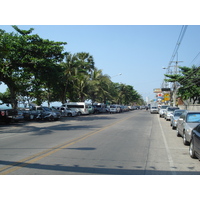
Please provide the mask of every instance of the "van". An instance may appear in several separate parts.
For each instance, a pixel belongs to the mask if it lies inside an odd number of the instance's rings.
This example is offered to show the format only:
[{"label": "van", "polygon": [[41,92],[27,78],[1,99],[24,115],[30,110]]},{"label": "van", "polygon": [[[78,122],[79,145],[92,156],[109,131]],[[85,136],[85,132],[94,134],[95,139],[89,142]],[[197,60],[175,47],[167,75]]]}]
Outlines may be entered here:
[{"label": "van", "polygon": [[122,110],[121,109],[119,105],[110,105],[110,109],[109,112],[112,113],[118,113]]},{"label": "van", "polygon": [[87,103],[83,102],[70,102],[63,104],[62,107],[66,107],[71,109],[72,110],[76,111],[77,113],[77,115],[84,115],[89,114],[88,105]]},{"label": "van", "polygon": [[157,113],[158,115],[159,111],[157,106],[152,106],[151,105],[150,110],[151,115],[153,113]]}]

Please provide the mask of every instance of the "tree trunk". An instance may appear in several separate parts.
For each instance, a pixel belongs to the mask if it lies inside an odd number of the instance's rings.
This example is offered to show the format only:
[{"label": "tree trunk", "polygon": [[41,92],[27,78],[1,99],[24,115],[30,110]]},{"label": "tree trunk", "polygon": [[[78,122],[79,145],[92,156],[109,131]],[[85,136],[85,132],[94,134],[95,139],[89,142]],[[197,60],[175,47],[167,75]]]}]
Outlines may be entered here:
[{"label": "tree trunk", "polygon": [[18,104],[16,97],[16,93],[15,89],[13,85],[7,84],[8,87],[10,91],[11,99],[11,103],[13,108],[16,109],[17,109],[17,102]]}]

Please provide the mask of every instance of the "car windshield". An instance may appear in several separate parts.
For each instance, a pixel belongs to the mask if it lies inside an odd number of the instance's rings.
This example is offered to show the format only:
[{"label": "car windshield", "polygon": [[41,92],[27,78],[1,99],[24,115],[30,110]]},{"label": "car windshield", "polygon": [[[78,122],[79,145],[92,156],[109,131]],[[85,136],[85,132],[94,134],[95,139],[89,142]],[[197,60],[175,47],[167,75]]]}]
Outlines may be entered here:
[{"label": "car windshield", "polygon": [[187,120],[185,120],[189,123],[196,123],[200,122],[200,113],[189,113],[187,116]]},{"label": "car windshield", "polygon": [[43,107],[44,110],[47,111],[52,111],[47,107]]},{"label": "car windshield", "polygon": [[152,107],[152,109],[157,109],[157,107]]},{"label": "car windshield", "polygon": [[175,116],[179,116],[183,113],[181,112],[177,112],[173,115]]},{"label": "car windshield", "polygon": [[12,108],[11,104],[0,104],[0,109],[12,109]]},{"label": "car windshield", "polygon": [[180,108],[168,108],[168,111],[173,111],[178,109]]},{"label": "car windshield", "polygon": [[116,108],[116,106],[111,105],[110,108]]},{"label": "car windshield", "polygon": [[161,109],[165,109],[169,106],[161,106]]}]

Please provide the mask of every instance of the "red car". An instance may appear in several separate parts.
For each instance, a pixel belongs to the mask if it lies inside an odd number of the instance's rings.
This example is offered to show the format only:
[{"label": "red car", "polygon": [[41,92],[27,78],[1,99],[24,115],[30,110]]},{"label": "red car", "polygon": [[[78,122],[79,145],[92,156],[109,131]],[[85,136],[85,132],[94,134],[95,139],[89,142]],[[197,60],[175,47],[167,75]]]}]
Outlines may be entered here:
[{"label": "red car", "polygon": [[9,123],[16,117],[18,113],[17,110],[13,109],[11,105],[12,104],[4,103],[0,103],[0,122]]}]

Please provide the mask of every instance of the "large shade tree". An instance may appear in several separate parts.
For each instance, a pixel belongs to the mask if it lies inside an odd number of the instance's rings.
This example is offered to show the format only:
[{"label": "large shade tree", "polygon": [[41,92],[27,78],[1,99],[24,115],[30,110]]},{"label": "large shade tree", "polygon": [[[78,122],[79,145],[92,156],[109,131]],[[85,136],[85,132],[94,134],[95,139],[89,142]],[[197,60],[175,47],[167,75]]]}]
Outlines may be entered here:
[{"label": "large shade tree", "polygon": [[43,39],[36,34],[31,34],[34,29],[24,30],[20,30],[17,26],[13,26],[13,27],[17,33],[7,33],[0,29],[0,51],[2,52],[0,58],[0,81],[4,82],[8,87],[10,91],[11,97],[11,101],[14,107],[18,106],[17,105],[16,96],[20,94],[29,93],[35,97],[38,104],[42,104],[42,95],[45,88],[51,89],[55,83],[52,86],[53,80],[57,79],[55,72],[55,68],[58,67],[58,63],[62,61],[64,56],[63,52],[65,42],[57,42],[51,41],[47,39]]}]

